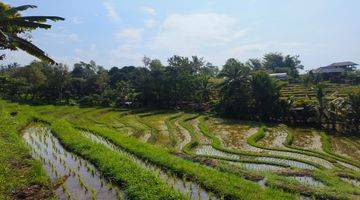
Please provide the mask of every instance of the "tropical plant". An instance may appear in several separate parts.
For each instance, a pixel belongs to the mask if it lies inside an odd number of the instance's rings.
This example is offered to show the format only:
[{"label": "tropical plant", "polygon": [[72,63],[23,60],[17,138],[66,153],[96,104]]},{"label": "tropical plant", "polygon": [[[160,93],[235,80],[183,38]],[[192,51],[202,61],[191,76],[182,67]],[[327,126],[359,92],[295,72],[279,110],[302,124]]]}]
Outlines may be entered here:
[{"label": "tropical plant", "polygon": [[253,102],[253,111],[257,118],[264,121],[274,119],[274,117],[280,114],[279,112],[280,90],[280,85],[265,72],[263,71],[257,71],[252,75],[251,82]]},{"label": "tropical plant", "polygon": [[235,59],[232,58],[228,60],[219,74],[219,76],[225,80],[219,85],[220,89],[220,104],[219,109],[222,114],[227,115],[234,117],[243,117],[248,116],[249,112],[249,106],[251,98],[250,84],[250,80],[249,76],[251,71],[249,67],[246,66],[242,63]]},{"label": "tropical plant", "polygon": [[[12,7],[4,3],[0,2],[0,49],[3,50],[13,50],[13,51],[21,49],[34,56],[42,60],[50,63],[55,65],[55,61],[48,56],[45,52],[36,46],[31,42],[29,33],[36,29],[48,29],[52,26],[44,23],[49,20],[54,21],[64,20],[65,19],[60,17],[54,16],[23,16],[18,12],[24,11],[31,8],[37,8],[33,5],[24,5],[16,7]],[[0,56],[0,60],[4,60],[5,56],[4,54]]]}]

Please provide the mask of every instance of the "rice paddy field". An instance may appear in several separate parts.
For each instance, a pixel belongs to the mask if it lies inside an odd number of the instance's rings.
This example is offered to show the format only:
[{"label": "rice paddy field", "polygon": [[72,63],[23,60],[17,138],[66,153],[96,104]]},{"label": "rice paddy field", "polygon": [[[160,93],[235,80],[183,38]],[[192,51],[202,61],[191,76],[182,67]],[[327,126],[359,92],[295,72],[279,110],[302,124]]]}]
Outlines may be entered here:
[{"label": "rice paddy field", "polygon": [[[309,87],[299,84],[293,84],[287,83],[281,90],[281,98],[286,99],[292,96],[296,97],[298,99],[316,99],[316,95],[315,90],[314,88]],[[355,86],[347,84],[341,84],[329,83],[325,85],[324,91],[327,99],[330,100],[334,99],[338,97],[346,97],[348,93],[350,93],[354,89],[358,87],[359,86]]]},{"label": "rice paddy field", "polygon": [[161,110],[149,110],[143,109],[133,110],[109,108],[82,108],[74,106],[37,106],[21,105],[0,100],[0,199],[190,199],[194,200],[231,199],[360,199],[360,138],[330,135],[317,129],[260,124],[254,122],[234,121],[215,117],[210,115]]}]

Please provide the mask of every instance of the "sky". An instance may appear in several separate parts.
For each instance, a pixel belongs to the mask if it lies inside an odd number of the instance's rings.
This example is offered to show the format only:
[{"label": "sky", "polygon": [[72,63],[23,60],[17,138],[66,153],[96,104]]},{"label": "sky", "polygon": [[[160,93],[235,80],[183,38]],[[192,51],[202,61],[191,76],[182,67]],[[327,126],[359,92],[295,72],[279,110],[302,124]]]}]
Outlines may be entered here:
[{"label": "sky", "polygon": [[[142,66],[142,57],[158,58],[165,63],[167,59],[173,55],[189,56],[196,55],[218,66],[222,66],[228,58],[236,58],[241,61],[245,61],[250,58],[260,58],[267,52],[280,52],[284,54],[299,55],[306,70],[324,66],[334,62],[349,61],[360,63],[360,0],[354,0],[150,0],[20,0],[6,0],[2,2],[15,6],[30,4],[38,5],[37,9],[29,9],[22,15],[54,15],[66,18],[63,22],[50,23],[54,26],[49,30],[37,30],[32,32],[32,41],[44,50],[58,62],[64,63],[71,67],[75,62],[92,60],[108,69],[114,66],[120,67],[129,65]],[[20,51],[15,52],[6,52],[8,58],[1,64],[13,62],[27,64],[35,58]]]}]

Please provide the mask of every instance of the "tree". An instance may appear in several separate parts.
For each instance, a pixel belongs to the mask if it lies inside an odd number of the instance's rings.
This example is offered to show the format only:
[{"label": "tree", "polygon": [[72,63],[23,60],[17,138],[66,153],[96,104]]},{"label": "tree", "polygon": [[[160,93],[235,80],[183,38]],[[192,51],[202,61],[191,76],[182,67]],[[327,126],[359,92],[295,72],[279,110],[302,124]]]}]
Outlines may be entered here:
[{"label": "tree", "polygon": [[121,81],[117,83],[116,91],[115,89],[116,102],[115,101],[116,106],[121,106],[130,105],[134,103],[138,95],[135,90],[131,85],[129,82]]},{"label": "tree", "polygon": [[219,69],[218,67],[213,65],[210,63],[206,63],[206,65],[200,68],[200,74],[211,77],[216,77],[219,73]]},{"label": "tree", "polygon": [[229,116],[240,118],[245,118],[249,116],[250,111],[249,107],[251,98],[250,83],[250,68],[246,66],[242,63],[235,59],[232,58],[227,60],[227,61],[223,68],[218,76],[224,78],[224,82],[219,85],[220,89],[220,103],[219,107],[220,113],[224,115]]},{"label": "tree", "polygon": [[359,136],[360,130],[360,90],[358,90],[351,94],[350,93],[348,98],[349,104],[349,112],[347,112],[346,121],[346,125],[349,132],[353,133],[357,133],[358,137]]},{"label": "tree", "polygon": [[262,62],[261,59],[256,58],[254,59],[249,59],[245,64],[245,65],[254,70],[259,70],[263,68]]},{"label": "tree", "polygon": [[195,95],[196,100],[197,98],[198,109],[204,109],[204,104],[209,102],[212,90],[214,86],[210,81],[210,76],[204,75],[202,75],[198,77],[197,82],[198,82],[197,85],[198,86],[196,91],[194,91]]},{"label": "tree", "polygon": [[276,67],[277,68],[283,68],[284,66],[284,57],[281,53],[275,52],[277,53],[271,53],[265,54],[263,60],[263,64],[264,68],[270,70],[274,71]]},{"label": "tree", "polygon": [[316,96],[318,104],[317,108],[318,114],[318,123],[321,125],[323,122],[323,118],[325,115],[325,104],[326,106],[325,99],[325,90],[324,92],[325,85],[320,83],[316,85],[315,84],[315,88]]},{"label": "tree", "polygon": [[252,109],[253,109],[253,113],[259,120],[266,121],[275,119],[279,116],[280,88],[276,81],[269,76],[266,72],[262,71],[257,71],[252,75],[251,82],[253,102]]},{"label": "tree", "polygon": [[172,67],[176,68],[180,70],[185,70],[191,74],[195,74],[199,72],[200,68],[204,66],[205,64],[205,62],[203,58],[199,58],[196,56],[192,56],[192,57],[191,61],[188,57],[183,57],[175,55],[175,56],[172,57],[168,59],[169,66]]},{"label": "tree", "polygon": [[[27,16],[25,17],[21,16],[19,12],[24,11],[30,8],[37,8],[33,5],[26,5],[15,7],[11,7],[8,5],[0,2],[0,49],[16,50],[20,49],[25,51],[30,54],[42,60],[50,63],[55,64],[55,61],[48,56],[45,52],[33,44],[28,36],[31,31],[37,29],[48,29],[52,26],[44,23],[49,20],[56,21],[63,20],[65,19],[60,17],[54,16]],[[0,60],[4,59],[5,55],[1,55]]]},{"label": "tree", "polygon": [[292,56],[288,55],[284,56],[283,54],[277,52],[275,53],[269,53],[264,55],[262,66],[267,70],[269,70],[276,73],[287,73],[290,77],[297,78],[298,78],[299,74],[298,73],[298,69],[303,69],[303,65],[300,65],[301,61],[299,60],[299,56]]}]

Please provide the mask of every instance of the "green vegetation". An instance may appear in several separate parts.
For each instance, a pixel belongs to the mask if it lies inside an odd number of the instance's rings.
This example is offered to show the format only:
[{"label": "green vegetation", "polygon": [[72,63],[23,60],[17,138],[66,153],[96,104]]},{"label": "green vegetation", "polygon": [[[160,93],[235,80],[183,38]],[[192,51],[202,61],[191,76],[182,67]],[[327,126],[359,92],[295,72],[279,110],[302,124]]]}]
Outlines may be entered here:
[{"label": "green vegetation", "polygon": [[[64,18],[53,16],[28,16],[24,17],[18,12],[24,11],[31,8],[37,8],[33,5],[25,5],[16,7],[12,7],[0,1],[0,49],[16,50],[20,49],[25,51],[30,54],[40,59],[50,63],[55,64],[55,61],[48,57],[46,53],[33,44],[29,40],[26,35],[33,30],[38,29],[48,29],[52,26],[44,23],[49,20],[55,21],[64,20]],[[0,60],[4,59],[6,55],[0,55]]]},{"label": "green vegetation", "polygon": [[0,199],[24,198],[26,195],[37,199],[40,198],[48,198],[52,196],[51,185],[40,163],[32,159],[25,144],[22,139],[19,133],[29,122],[29,116],[23,114],[23,112],[32,112],[28,109],[19,109],[17,105],[10,104],[6,104],[2,101],[0,101],[0,150],[1,148],[0,157]]},{"label": "green vegetation", "polygon": [[110,177],[117,183],[125,186],[125,194],[131,199],[183,199],[182,197],[174,192],[169,188],[156,176],[154,172],[147,172],[140,167],[130,159],[115,152],[109,150],[109,149],[102,145],[97,144],[86,139],[65,120],[61,120],[52,123],[52,127],[55,133],[64,145],[74,152],[89,160],[97,166],[100,171]]},{"label": "green vegetation", "polygon": [[[68,106],[22,106],[6,103],[2,101],[2,105],[10,112],[16,109],[27,112],[26,119],[34,118],[40,121],[49,123],[55,135],[68,150],[88,160],[95,165],[98,170],[114,183],[119,184],[130,199],[159,199],[170,199],[187,198],[187,194],[179,194],[171,188],[158,176],[158,172],[150,170],[134,161],[129,155],[133,155],[146,163],[150,163],[184,180],[197,183],[203,188],[219,197],[239,199],[260,199],[264,198],[281,199],[297,198],[299,193],[320,198],[352,198],[360,194],[359,190],[349,183],[343,181],[340,177],[347,177],[351,180],[359,180],[358,171],[337,164],[331,169],[325,169],[312,162],[293,157],[276,155],[249,150],[224,147],[221,140],[208,129],[211,116],[200,115],[177,112],[142,110],[119,110],[104,108],[83,108]],[[252,122],[251,127],[259,127],[257,132],[244,139],[248,144],[261,149],[298,153],[310,156],[321,157],[328,160],[338,161],[349,161],[337,156],[308,151],[302,148],[276,149],[261,146],[257,143],[264,138],[268,128]],[[83,135],[80,130],[86,130],[118,147],[129,154],[122,154],[98,143],[94,142]],[[182,149],[177,149],[169,143],[175,134],[174,142],[183,143],[182,139],[177,136],[179,127],[183,127],[183,131],[187,131],[191,138]],[[312,187],[287,177],[302,176],[311,177],[323,183],[325,186]],[[198,155],[197,149],[205,145],[203,137],[208,138],[212,145],[219,153],[206,155]],[[134,134],[129,135],[127,131],[134,133],[143,131],[152,134],[151,130],[156,130],[156,136],[153,140],[141,141],[143,134]],[[293,161],[312,165],[318,168],[306,170],[291,166]],[[263,179],[267,187],[263,188],[255,182]],[[261,165],[270,169],[263,171],[256,165]],[[280,171],[271,171],[272,167],[279,167]],[[252,169],[246,168],[243,164],[254,166]],[[163,128],[167,128],[167,132],[162,133]],[[287,161],[279,163],[277,159]],[[355,165],[357,163],[347,162]],[[264,160],[259,158],[269,158]]]},{"label": "green vegetation", "polygon": [[[144,67],[126,67],[120,68],[114,67],[108,70],[92,61],[88,63],[82,62],[75,64],[73,70],[69,71],[64,65],[50,65],[44,62],[35,61],[26,66],[10,65],[1,67],[0,74],[0,97],[10,100],[36,104],[45,103],[90,106],[100,106],[118,108],[130,107],[135,108],[177,109],[197,111],[208,111],[218,115],[237,119],[267,122],[280,122],[288,124],[309,124],[346,134],[355,134],[359,132],[358,110],[360,91],[358,85],[338,85],[321,83],[317,85],[302,86],[277,80],[268,75],[269,69],[265,67],[259,69],[255,69],[235,59],[229,59],[218,73],[209,73],[209,70],[218,71],[204,60],[197,57],[190,58],[174,56],[168,59],[168,65],[163,65],[157,60],[152,60]],[[159,135],[156,129],[152,129],[150,140],[155,141]],[[302,90],[307,94],[300,94]],[[335,93],[340,90],[341,95]],[[320,91],[318,85],[322,85]],[[144,129],[136,126],[140,130]]]},{"label": "green vegetation", "polygon": [[[196,56],[190,58],[174,55],[164,65],[160,60],[143,57],[144,67],[129,66],[108,68],[97,65],[94,61],[76,63],[70,71],[65,64],[58,64],[30,42],[26,35],[36,29],[48,29],[47,20],[58,21],[64,18],[51,16],[36,16],[24,17],[19,13],[35,6],[29,5],[12,7],[0,2],[0,49],[15,50],[21,49],[42,60],[23,66],[14,63],[0,68],[0,199],[26,199],[77,198],[76,192],[85,192],[88,198],[97,199],[99,194],[111,194],[111,198],[142,199],[210,199],[214,196],[218,199],[296,199],[303,196],[319,199],[360,199],[360,165],[359,161],[360,105],[359,70],[351,69],[325,82],[322,76],[312,74],[300,75],[298,69],[304,69],[298,56],[284,55],[280,53],[267,53],[260,59],[250,59],[244,63],[234,58],[228,59],[221,69]],[[312,126],[303,133],[286,125],[300,125]],[[273,73],[287,73],[288,80],[279,80]],[[344,140],[334,140],[330,133],[339,133]],[[71,184],[71,180],[76,182],[75,186]],[[4,55],[0,55],[0,60],[4,59]],[[355,146],[349,149],[346,145]],[[329,82],[336,79],[337,83]]]},{"label": "green vegetation", "polygon": [[197,181],[207,189],[214,192],[220,196],[224,196],[226,198],[233,198],[237,199],[241,198],[250,199],[255,198],[260,199],[269,197],[282,199],[291,197],[280,192],[269,189],[263,190],[260,186],[231,175],[218,172],[216,170],[210,169],[183,159],[175,157],[166,151],[151,145],[144,144],[133,138],[124,136],[114,131],[99,127],[94,127],[88,124],[80,126],[101,136],[128,151],[142,158],[150,161],[162,167],[167,168],[175,173]]}]

